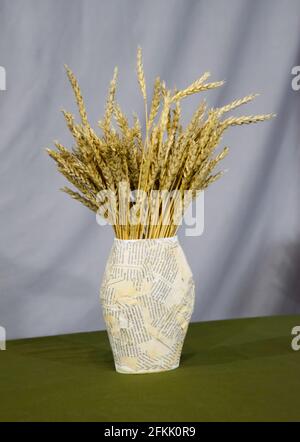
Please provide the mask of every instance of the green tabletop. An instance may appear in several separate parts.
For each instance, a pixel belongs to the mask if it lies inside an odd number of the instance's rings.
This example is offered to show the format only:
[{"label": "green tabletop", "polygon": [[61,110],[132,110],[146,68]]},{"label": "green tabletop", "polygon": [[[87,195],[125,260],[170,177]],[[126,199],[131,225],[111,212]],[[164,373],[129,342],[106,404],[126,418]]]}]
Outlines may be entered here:
[{"label": "green tabletop", "polygon": [[7,342],[7,351],[0,351],[0,421],[195,421],[285,421],[300,420],[300,352],[291,349],[291,329],[300,323],[300,315],[205,322],[191,324],[185,344],[180,368],[166,373],[131,375],[115,373],[106,332],[83,333],[12,341]]}]

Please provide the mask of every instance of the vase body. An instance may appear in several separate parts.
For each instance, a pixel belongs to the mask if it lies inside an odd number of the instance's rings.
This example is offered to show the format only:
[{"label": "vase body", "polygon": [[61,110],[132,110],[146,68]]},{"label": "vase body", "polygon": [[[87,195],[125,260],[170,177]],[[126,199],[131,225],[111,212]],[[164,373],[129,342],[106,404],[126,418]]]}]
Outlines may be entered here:
[{"label": "vase body", "polygon": [[106,267],[100,293],[100,298],[110,343],[113,353],[116,370],[121,373],[149,373],[169,370],[177,368],[179,364],[183,344],[194,305],[194,284],[192,274],[182,249],[176,237],[168,238],[132,240],[125,240],[115,239]]}]

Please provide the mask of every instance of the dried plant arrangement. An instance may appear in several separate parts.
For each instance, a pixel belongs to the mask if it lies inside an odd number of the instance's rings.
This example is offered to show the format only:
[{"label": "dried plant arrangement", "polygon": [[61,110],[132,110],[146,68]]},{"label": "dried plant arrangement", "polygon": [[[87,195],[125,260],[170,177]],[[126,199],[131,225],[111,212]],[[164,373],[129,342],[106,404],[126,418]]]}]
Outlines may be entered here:
[{"label": "dried plant arrangement", "polygon": [[104,115],[99,125],[102,132],[99,136],[90,125],[78,83],[72,71],[66,67],[68,77],[72,86],[82,122],[76,123],[72,113],[62,111],[75,142],[73,148],[69,150],[59,143],[55,143],[56,149],[47,151],[57,164],[58,169],[77,190],[65,186],[62,190],[100,216],[114,227],[115,239],[107,263],[100,293],[104,317],[117,371],[123,373],[149,373],[176,369],[179,365],[182,348],[194,306],[195,292],[193,276],[176,234],[186,209],[191,202],[199,193],[221,177],[223,172],[214,170],[229,152],[228,146],[218,149],[225,131],[232,126],[261,122],[272,118],[273,114],[242,116],[226,116],[229,112],[253,100],[256,95],[252,94],[219,108],[208,108],[203,99],[187,125],[183,127],[181,115],[181,101],[189,96],[222,86],[222,81],[208,82],[209,75],[208,71],[184,90],[169,90],[160,78],[155,79],[152,100],[148,99],[140,47],[137,54],[137,76],[144,104],[145,125],[142,129],[138,116],[134,115],[131,125],[116,100],[117,68],[110,84]]},{"label": "dried plant arrangement", "polygon": [[[58,142],[55,143],[56,150],[47,149],[48,153],[55,161],[59,170],[78,191],[65,187],[62,190],[91,210],[100,214],[111,223],[118,238],[125,239],[171,237],[175,235],[180,222],[165,223],[164,212],[154,196],[156,191],[175,192],[176,198],[168,199],[168,213],[174,213],[174,203],[179,199],[183,200],[181,215],[191,199],[222,176],[222,171],[214,173],[215,168],[228,153],[230,148],[224,147],[218,154],[216,151],[224,133],[229,127],[260,122],[271,119],[274,114],[226,117],[227,113],[253,100],[257,94],[249,95],[218,108],[207,108],[206,102],[202,100],[187,127],[181,125],[181,101],[191,95],[217,88],[223,85],[223,81],[207,82],[210,73],[206,72],[189,86],[182,90],[170,91],[160,78],[156,78],[151,102],[149,106],[140,47],[137,53],[137,76],[144,103],[146,127],[144,136],[138,116],[134,115],[134,121],[132,126],[115,99],[117,80],[117,67],[110,84],[104,117],[98,122],[103,134],[98,135],[90,125],[79,85],[72,71],[66,65],[66,71],[74,92],[79,111],[81,122],[77,124],[72,113],[63,111],[67,126],[74,138],[75,146],[71,151]],[[104,204],[98,193],[109,189],[114,204]],[[150,206],[157,205],[156,220],[151,219],[154,211],[144,211],[145,199]],[[125,215],[120,216],[120,207],[124,208],[126,203]],[[182,197],[189,190],[189,198]],[[120,192],[120,183],[124,184]],[[134,212],[134,223],[131,219]],[[135,190],[135,198],[131,197]],[[124,201],[119,201],[122,196]]]}]

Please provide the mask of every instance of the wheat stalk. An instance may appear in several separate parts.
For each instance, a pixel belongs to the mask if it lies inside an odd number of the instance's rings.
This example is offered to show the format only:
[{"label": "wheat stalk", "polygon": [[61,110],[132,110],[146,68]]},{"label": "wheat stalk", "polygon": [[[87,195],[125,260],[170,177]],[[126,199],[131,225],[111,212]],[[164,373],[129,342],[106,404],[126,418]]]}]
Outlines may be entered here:
[{"label": "wheat stalk", "polygon": [[[61,190],[93,211],[98,213],[112,223],[116,236],[123,239],[144,238],[155,238],[175,235],[179,226],[178,218],[173,219],[178,212],[182,216],[191,199],[221,177],[225,171],[213,172],[219,163],[227,156],[230,148],[224,147],[219,153],[215,153],[224,133],[229,127],[261,122],[273,118],[275,114],[240,116],[232,116],[222,119],[225,114],[253,100],[258,94],[251,94],[216,109],[208,109],[206,103],[203,99],[185,128],[181,122],[181,100],[191,95],[221,86],[225,82],[219,81],[207,83],[210,73],[206,72],[189,86],[182,90],[170,91],[160,79],[156,78],[148,114],[147,94],[141,48],[137,50],[137,76],[144,103],[146,126],[146,133],[144,138],[138,116],[134,114],[132,126],[116,100],[117,67],[110,83],[103,119],[98,122],[103,133],[99,136],[90,126],[79,85],[72,71],[66,65],[66,71],[74,93],[79,112],[81,123],[76,123],[73,115],[66,111],[62,111],[67,125],[76,144],[70,150],[58,142],[54,143],[56,149],[47,149],[47,152],[57,164],[58,169],[78,191],[65,187]],[[169,198],[165,203],[157,193],[174,191],[177,198]],[[100,196],[100,191],[108,191],[112,198],[107,207]],[[183,202],[178,211],[178,201]],[[135,197],[129,193],[136,191]],[[117,127],[113,128],[113,119]]]},{"label": "wheat stalk", "polygon": [[76,78],[70,68],[66,65],[65,66],[66,72],[74,92],[79,111],[83,125],[87,126],[88,124],[88,120],[83,99],[79,85]]}]

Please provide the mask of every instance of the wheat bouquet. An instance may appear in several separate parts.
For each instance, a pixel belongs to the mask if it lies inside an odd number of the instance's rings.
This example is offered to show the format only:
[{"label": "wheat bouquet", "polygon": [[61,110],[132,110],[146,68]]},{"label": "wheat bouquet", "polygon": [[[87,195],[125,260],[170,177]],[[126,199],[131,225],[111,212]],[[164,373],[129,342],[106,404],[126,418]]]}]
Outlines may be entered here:
[{"label": "wheat bouquet", "polygon": [[197,194],[223,175],[222,171],[215,172],[215,168],[228,153],[228,146],[216,151],[225,131],[230,127],[269,120],[273,115],[227,116],[228,112],[253,100],[256,95],[252,94],[219,108],[208,108],[203,99],[185,128],[181,123],[181,101],[191,95],[222,86],[223,81],[207,82],[210,74],[207,72],[185,89],[170,91],[158,77],[155,81],[153,95],[149,106],[141,52],[138,48],[137,57],[137,77],[144,102],[145,128],[141,127],[138,116],[134,115],[132,126],[115,100],[117,77],[117,68],[110,84],[104,116],[99,123],[102,134],[98,135],[89,123],[79,85],[72,71],[66,66],[67,74],[75,94],[81,120],[78,124],[71,113],[63,111],[67,125],[74,138],[75,144],[71,151],[55,142],[56,150],[46,149],[57,164],[58,169],[78,191],[65,187],[62,190],[102,217],[113,226],[116,238],[107,265],[101,289],[101,302],[117,371],[124,373],[144,373],[174,369],[178,366],[183,343],[194,304],[194,284],[191,272],[177,239],[176,234],[186,208]]},{"label": "wheat bouquet", "polygon": [[[261,122],[270,119],[274,114],[231,117],[225,117],[228,112],[253,100],[257,94],[252,94],[219,108],[208,109],[204,100],[200,103],[188,125],[183,129],[181,122],[181,101],[188,96],[222,86],[224,81],[207,82],[210,75],[208,71],[185,89],[170,91],[158,77],[155,81],[153,95],[149,106],[140,48],[137,54],[137,76],[144,102],[146,127],[144,136],[138,116],[134,115],[134,125],[130,125],[115,98],[117,78],[117,67],[110,85],[104,117],[98,122],[102,132],[101,137],[90,126],[78,82],[70,69],[66,67],[67,74],[75,94],[81,120],[78,125],[71,113],[63,111],[67,125],[74,138],[75,146],[71,152],[58,142],[55,143],[57,150],[46,149],[50,156],[56,161],[59,171],[79,190],[77,192],[65,186],[62,190],[95,212],[99,213],[112,224],[117,237],[122,239],[153,238],[175,236],[179,223],[166,223],[165,210],[169,214],[176,211],[176,219],[180,221],[180,216],[173,206],[181,199],[183,212],[188,203],[202,190],[222,176],[223,171],[214,173],[216,166],[228,154],[229,148],[225,146],[220,152],[215,153],[225,131],[232,126]],[[159,206],[156,190],[167,191],[177,196],[169,199],[167,206]],[[97,194],[104,190],[109,191],[114,196],[107,205]],[[155,217],[150,209],[154,205],[156,210]],[[184,202],[183,196],[189,190],[189,195]],[[144,210],[147,202],[148,211]]]}]

